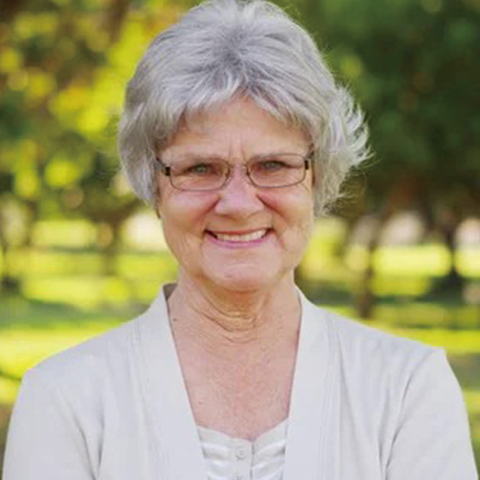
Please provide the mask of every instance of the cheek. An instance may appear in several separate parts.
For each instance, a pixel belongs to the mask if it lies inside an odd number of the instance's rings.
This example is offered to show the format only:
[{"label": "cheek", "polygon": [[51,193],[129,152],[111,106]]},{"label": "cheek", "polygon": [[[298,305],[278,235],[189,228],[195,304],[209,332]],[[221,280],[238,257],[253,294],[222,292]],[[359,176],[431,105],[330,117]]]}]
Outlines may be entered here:
[{"label": "cheek", "polygon": [[265,203],[268,204],[270,209],[276,212],[274,226],[277,233],[279,243],[283,251],[292,255],[295,263],[299,262],[309,242],[313,229],[314,224],[313,203],[310,193],[303,191],[299,191],[277,196],[272,195],[265,199]]},{"label": "cheek", "polygon": [[202,233],[205,226],[205,220],[208,213],[212,208],[214,204],[214,198],[206,195],[186,194],[184,192],[172,191],[167,189],[160,197],[158,208],[162,221],[165,237],[168,243],[172,243],[185,242],[188,236],[197,237]]},{"label": "cheek", "polygon": [[212,198],[204,194],[200,195],[193,192],[185,192],[175,189],[167,182],[164,181],[160,183],[160,188],[157,206],[159,214],[164,218],[172,222],[185,223],[189,223],[189,219],[200,216],[212,206]]},{"label": "cheek", "polygon": [[268,192],[263,196],[263,201],[270,209],[276,212],[279,220],[283,224],[285,229],[289,229],[296,228],[305,229],[307,234],[313,228],[314,216],[314,206],[313,197],[310,189],[305,187],[300,187],[292,191],[274,192],[276,191]]}]

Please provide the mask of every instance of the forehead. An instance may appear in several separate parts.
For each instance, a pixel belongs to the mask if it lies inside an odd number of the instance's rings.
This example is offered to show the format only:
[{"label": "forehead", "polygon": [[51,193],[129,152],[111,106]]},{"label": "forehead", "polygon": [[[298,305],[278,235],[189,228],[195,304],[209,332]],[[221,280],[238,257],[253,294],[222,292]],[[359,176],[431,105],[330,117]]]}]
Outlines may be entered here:
[{"label": "forehead", "polygon": [[186,153],[214,153],[218,155],[236,155],[240,156],[261,154],[282,151],[303,153],[308,144],[308,136],[301,129],[293,127],[274,117],[249,99],[236,99],[228,104],[213,110],[191,116],[181,122],[180,126],[169,144],[164,150],[163,154]]}]

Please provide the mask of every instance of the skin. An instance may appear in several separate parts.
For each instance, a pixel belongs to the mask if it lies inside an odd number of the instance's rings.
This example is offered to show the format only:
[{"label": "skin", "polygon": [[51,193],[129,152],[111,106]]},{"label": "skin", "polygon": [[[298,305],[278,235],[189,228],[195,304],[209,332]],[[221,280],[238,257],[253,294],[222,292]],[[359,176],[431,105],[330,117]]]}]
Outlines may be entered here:
[{"label": "skin", "polygon": [[[172,187],[168,178],[158,173],[159,191],[158,209],[161,216],[166,241],[179,263],[179,281],[168,301],[172,329],[194,416],[198,424],[244,438],[254,438],[267,429],[271,428],[287,416],[296,355],[301,311],[294,283],[293,271],[300,261],[308,242],[313,226],[312,178],[310,172],[301,184],[281,189],[261,189],[251,185],[243,170],[236,167],[228,184],[216,192],[183,192]],[[162,160],[169,165],[186,153],[209,154],[223,158],[233,165],[241,165],[256,155],[277,152],[307,154],[310,140],[303,131],[290,127],[275,119],[248,99],[236,99],[219,110],[198,116],[178,131],[169,145],[161,153]],[[240,242],[221,241],[210,233],[244,234],[267,228],[267,233],[261,240]]]}]

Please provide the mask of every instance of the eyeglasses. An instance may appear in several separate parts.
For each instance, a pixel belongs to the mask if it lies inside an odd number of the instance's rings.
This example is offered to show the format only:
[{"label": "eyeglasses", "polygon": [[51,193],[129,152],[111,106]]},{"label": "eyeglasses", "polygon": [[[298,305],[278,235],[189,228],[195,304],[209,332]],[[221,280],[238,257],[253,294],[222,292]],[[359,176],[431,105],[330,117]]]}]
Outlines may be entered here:
[{"label": "eyeglasses", "polygon": [[[232,171],[235,166],[220,158],[203,158],[194,157],[177,159],[174,163],[167,165],[158,157],[156,166],[165,176],[169,177],[171,185],[177,189],[185,191],[210,191],[219,190],[227,184],[231,177]],[[307,170],[310,168],[311,152],[306,157],[299,154],[283,153],[271,155],[256,156],[239,167],[245,170],[246,175],[252,185],[261,188],[279,188],[292,186],[300,183],[305,179]]]}]

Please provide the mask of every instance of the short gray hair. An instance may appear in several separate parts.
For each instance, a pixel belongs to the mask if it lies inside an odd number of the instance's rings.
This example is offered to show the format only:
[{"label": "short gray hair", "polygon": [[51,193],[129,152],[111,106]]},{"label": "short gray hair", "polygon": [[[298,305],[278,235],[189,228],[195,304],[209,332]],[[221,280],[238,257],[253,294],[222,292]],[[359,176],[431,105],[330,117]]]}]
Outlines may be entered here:
[{"label": "short gray hair", "polygon": [[147,49],[127,87],[124,109],[119,125],[118,144],[123,167],[135,194],[155,209],[158,193],[155,178],[155,156],[172,138],[183,119],[227,103],[237,96],[248,96],[259,106],[287,124],[305,129],[312,141],[315,178],[315,205],[317,214],[321,214],[339,197],[342,184],[350,170],[368,157],[367,132],[362,113],[344,87],[338,86],[310,35],[275,5],[263,0],[211,0],[203,3],[187,12],[179,21],[158,35]]}]

